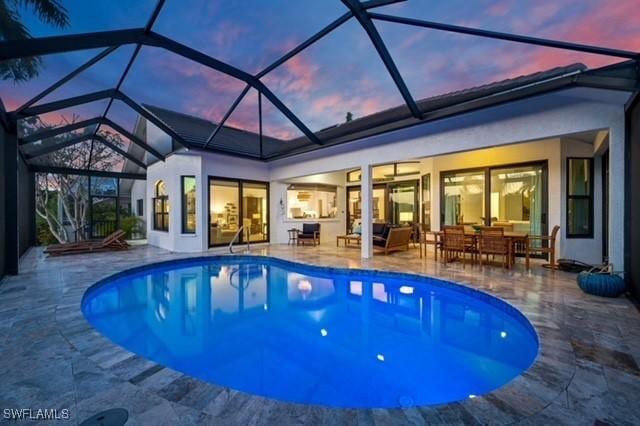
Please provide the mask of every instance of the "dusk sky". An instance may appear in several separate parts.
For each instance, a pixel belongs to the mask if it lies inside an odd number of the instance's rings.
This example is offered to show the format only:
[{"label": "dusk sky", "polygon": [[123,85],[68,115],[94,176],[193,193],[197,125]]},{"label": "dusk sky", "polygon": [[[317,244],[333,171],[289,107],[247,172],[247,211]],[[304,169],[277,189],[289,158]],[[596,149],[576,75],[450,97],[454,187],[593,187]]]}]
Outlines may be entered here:
[{"label": "dusk sky", "polygon": [[[346,8],[337,0],[260,0],[192,1],[168,0],[153,30],[254,74],[345,12]],[[331,34],[263,78],[264,82],[313,132],[342,121],[349,110],[356,118],[402,104],[402,99],[365,33],[353,18]],[[578,62],[592,68],[617,62],[621,59],[499,41],[375,21],[414,98],[419,99]],[[443,1],[409,0],[404,3],[378,8],[377,12],[515,33],[640,51],[640,29],[637,24],[640,11],[640,0],[516,0],[484,1],[452,0]],[[123,86],[123,91],[140,103],[148,103],[215,121],[219,120],[244,87],[244,83],[160,49],[143,47]],[[23,15],[33,37],[109,30],[144,26],[154,6],[154,1],[75,1],[62,1],[69,11],[72,27],[62,31],[40,23],[28,12]],[[8,110],[12,110],[96,54],[99,50],[44,56],[45,68],[40,77],[25,84],[0,81],[0,96]],[[45,102],[114,87],[134,47],[123,46],[78,78],[41,101]],[[265,134],[285,139],[297,137],[301,133],[264,98],[263,117]],[[257,131],[257,93],[252,90],[227,124]],[[116,101],[109,116],[129,129],[133,128],[135,114]],[[105,101],[61,111],[64,115],[77,114],[87,119],[103,112]],[[49,114],[47,121],[59,121],[59,114]]]}]

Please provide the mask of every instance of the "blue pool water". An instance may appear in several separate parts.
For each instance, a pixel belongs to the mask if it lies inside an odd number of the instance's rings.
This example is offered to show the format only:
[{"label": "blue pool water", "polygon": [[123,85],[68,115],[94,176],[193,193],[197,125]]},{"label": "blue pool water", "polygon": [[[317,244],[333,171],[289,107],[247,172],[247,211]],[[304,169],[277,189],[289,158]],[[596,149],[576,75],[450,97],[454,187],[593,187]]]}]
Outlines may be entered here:
[{"label": "blue pool water", "polygon": [[149,266],[118,274],[88,289],[82,303],[83,314],[95,328],[116,343],[148,359],[209,382],[249,393],[286,401],[338,407],[383,408],[443,403],[461,400],[490,392],[516,377],[531,365],[538,352],[538,340],[532,325],[515,308],[491,296],[445,281],[405,274],[312,267],[266,257],[221,256],[177,261]]}]

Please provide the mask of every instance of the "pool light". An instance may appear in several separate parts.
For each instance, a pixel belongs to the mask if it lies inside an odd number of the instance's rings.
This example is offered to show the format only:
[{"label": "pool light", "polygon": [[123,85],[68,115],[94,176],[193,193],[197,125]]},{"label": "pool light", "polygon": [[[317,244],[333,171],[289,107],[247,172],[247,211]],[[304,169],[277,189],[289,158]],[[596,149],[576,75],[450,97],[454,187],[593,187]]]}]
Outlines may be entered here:
[{"label": "pool light", "polygon": [[414,290],[414,288],[410,286],[402,286],[399,288],[399,292],[406,295],[410,295],[413,294]]},{"label": "pool light", "polygon": [[385,361],[385,358],[383,354],[377,354],[376,357],[378,361],[383,362]]},{"label": "pool light", "polygon": [[323,327],[320,331],[320,333],[322,337],[326,337],[328,335],[328,331],[324,328]]},{"label": "pool light", "polygon": [[500,333],[500,337],[504,339],[507,337],[507,332],[505,331],[501,331]]},{"label": "pool light", "polygon": [[476,396],[475,394],[469,394],[468,397],[469,399],[473,399],[477,397]]},{"label": "pool light", "polygon": [[305,279],[301,279],[298,283],[297,287],[300,292],[304,295],[309,294],[312,290],[312,285],[310,281]]}]

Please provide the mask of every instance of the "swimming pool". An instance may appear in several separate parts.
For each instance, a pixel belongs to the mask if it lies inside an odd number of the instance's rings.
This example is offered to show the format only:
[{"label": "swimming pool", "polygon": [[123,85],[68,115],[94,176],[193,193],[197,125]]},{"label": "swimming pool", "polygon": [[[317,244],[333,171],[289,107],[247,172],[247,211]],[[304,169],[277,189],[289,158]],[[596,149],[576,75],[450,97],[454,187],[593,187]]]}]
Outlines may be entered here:
[{"label": "swimming pool", "polygon": [[91,287],[83,296],[82,309],[85,317],[99,332],[130,351],[161,364],[208,382],[253,394],[285,401],[340,407],[365,408],[385,408],[446,403],[482,395],[500,387],[520,374],[532,364],[538,352],[538,338],[531,324],[516,308],[490,295],[456,284],[432,278],[389,272],[339,269],[310,266],[263,256],[216,256],[166,262],[133,269],[110,277]]}]

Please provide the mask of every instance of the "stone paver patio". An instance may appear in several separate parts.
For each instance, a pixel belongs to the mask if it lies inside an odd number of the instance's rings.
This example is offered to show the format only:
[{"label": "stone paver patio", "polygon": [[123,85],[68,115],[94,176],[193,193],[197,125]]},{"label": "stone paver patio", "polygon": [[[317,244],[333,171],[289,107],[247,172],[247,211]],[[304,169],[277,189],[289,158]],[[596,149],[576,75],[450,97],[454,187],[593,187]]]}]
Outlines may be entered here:
[{"label": "stone paver patio", "polygon": [[0,285],[0,408],[68,408],[74,425],[100,410],[124,406],[130,413],[129,424],[357,424],[420,424],[433,423],[456,424],[593,424],[597,421],[614,424],[640,424],[640,367],[640,313],[626,298],[604,299],[582,294],[575,282],[575,275],[548,271],[536,265],[527,273],[521,263],[509,272],[496,267],[481,268],[435,262],[432,256],[419,260],[417,250],[361,261],[358,249],[331,246],[297,247],[275,245],[252,250],[256,254],[264,254],[305,263],[343,267],[390,270],[437,276],[485,291],[509,302],[520,309],[535,326],[541,341],[540,353],[534,365],[520,377],[490,394],[454,404],[406,409],[349,410],[290,404],[254,396],[202,382],[142,358],[115,345],[92,328],[80,312],[80,301],[86,289],[96,281],[121,270],[149,263],[195,255],[174,253],[148,246],[138,246],[127,252],[98,254],[49,259],[38,249],[31,249],[21,261],[21,275],[5,278]]}]

